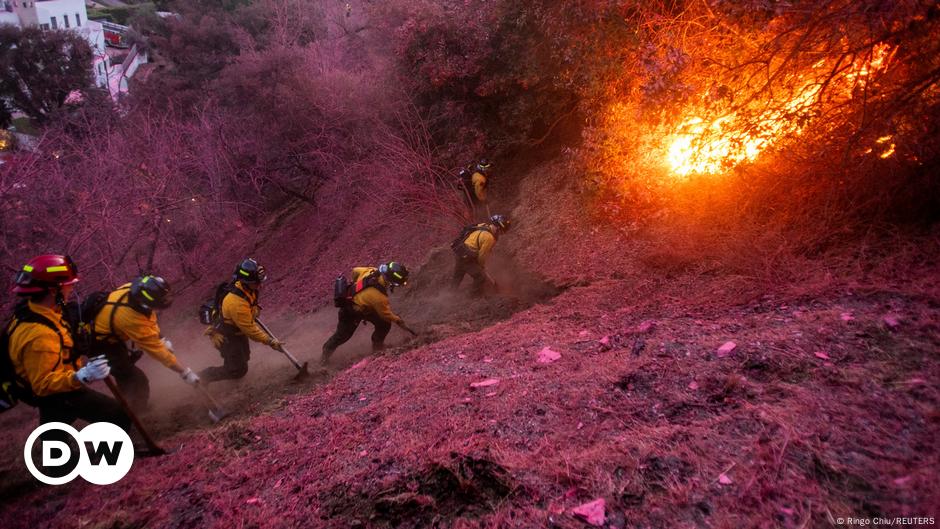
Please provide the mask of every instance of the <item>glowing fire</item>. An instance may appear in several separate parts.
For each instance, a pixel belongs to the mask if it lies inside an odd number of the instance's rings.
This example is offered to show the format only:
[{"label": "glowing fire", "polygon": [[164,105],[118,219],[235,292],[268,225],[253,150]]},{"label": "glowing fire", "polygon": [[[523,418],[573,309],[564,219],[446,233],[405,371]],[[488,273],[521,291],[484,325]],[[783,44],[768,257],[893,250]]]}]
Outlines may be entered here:
[{"label": "glowing fire", "polygon": [[[811,110],[823,85],[819,80],[830,71],[823,60],[811,66],[809,75],[794,77],[802,81],[802,86],[786,101],[765,101],[764,111],[746,116],[734,113],[708,119],[701,117],[701,113],[695,110],[689,113],[666,139],[665,160],[672,173],[681,177],[697,174],[716,174],[742,163],[752,161],[763,151],[783,138],[800,134],[807,122]],[[853,86],[863,86],[873,74],[885,69],[894,53],[894,49],[884,43],[874,47],[870,56],[856,61],[842,73],[840,81],[846,93],[850,94]],[[885,159],[893,154],[895,145],[891,144],[880,156]]]}]

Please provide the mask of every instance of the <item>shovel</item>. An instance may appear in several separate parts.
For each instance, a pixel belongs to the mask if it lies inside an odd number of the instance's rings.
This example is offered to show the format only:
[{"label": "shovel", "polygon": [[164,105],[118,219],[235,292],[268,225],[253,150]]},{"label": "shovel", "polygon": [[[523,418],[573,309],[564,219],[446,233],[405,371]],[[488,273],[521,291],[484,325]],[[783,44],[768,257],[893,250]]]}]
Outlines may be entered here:
[{"label": "shovel", "polygon": [[[301,365],[298,361],[289,351],[282,347],[279,351],[285,354],[292,364],[298,371],[297,379],[305,378],[309,376],[308,366],[308,362],[305,362]],[[277,339],[267,326],[259,319],[256,319],[258,325],[273,339]]]},{"label": "shovel", "polygon": [[217,423],[219,422],[229,415],[213,398],[201,384],[194,386],[198,393],[202,396],[208,410],[208,414],[213,423]]},{"label": "shovel", "polygon": [[[224,411],[211,396],[201,382],[194,387],[202,397],[208,409],[208,414],[213,423],[217,423],[227,416],[228,412]],[[171,341],[166,338],[161,338],[168,350],[175,354],[175,350]]]}]

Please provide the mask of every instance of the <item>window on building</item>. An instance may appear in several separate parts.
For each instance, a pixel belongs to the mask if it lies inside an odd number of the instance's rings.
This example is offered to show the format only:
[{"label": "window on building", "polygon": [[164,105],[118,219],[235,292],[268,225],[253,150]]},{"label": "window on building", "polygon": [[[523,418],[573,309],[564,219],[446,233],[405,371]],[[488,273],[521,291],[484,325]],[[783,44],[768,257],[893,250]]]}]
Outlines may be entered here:
[{"label": "window on building", "polygon": [[79,13],[75,13],[75,16],[76,26],[79,27],[81,26],[81,20],[80,15]]},{"label": "window on building", "polygon": [[68,18],[67,15],[63,15],[64,26],[65,28],[69,28],[70,27],[70,23]]},{"label": "window on building", "polygon": [[51,28],[53,29],[57,29],[57,20],[55,16],[51,17],[50,16]]},{"label": "window on building", "polygon": [[41,25],[40,23],[40,28],[43,30],[47,30],[50,28],[49,24],[42,23]]}]

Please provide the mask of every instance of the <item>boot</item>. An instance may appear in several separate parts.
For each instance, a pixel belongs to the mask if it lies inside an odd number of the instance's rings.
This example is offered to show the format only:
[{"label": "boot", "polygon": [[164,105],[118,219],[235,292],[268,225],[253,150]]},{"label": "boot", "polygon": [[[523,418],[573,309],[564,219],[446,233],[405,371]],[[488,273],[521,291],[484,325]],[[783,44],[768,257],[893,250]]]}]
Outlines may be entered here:
[{"label": "boot", "polygon": [[325,367],[329,364],[329,360],[331,356],[335,350],[324,347],[322,351],[320,363],[321,367]]}]

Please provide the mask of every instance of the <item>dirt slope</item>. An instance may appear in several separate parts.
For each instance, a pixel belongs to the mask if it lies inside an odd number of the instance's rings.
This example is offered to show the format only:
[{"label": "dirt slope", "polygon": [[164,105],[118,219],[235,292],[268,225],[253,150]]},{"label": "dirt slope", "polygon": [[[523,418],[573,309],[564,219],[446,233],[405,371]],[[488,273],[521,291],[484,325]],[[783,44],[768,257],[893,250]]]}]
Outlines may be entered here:
[{"label": "dirt slope", "polygon": [[[62,487],[25,486],[4,498],[0,518],[10,527],[585,527],[570,509],[588,500],[604,498],[609,527],[826,527],[830,516],[937,516],[940,494],[935,478],[938,469],[940,312],[937,260],[925,259],[887,277],[877,274],[851,284],[840,280],[770,290],[756,279],[644,264],[642,243],[613,228],[591,228],[582,216],[577,198],[557,200],[558,193],[575,193],[560,180],[528,177],[520,186],[516,230],[499,243],[505,291],[494,298],[470,300],[440,288],[448,276],[446,253],[427,251],[436,235],[420,232],[402,252],[425,263],[408,291],[393,296],[393,307],[426,333],[416,342],[393,330],[394,350],[367,360],[367,329],[340,351],[340,373],[297,385],[277,354],[255,348],[249,379],[213,388],[227,405],[245,410],[219,426],[207,426],[187,403],[164,402],[152,413],[164,443],[180,449],[168,457],[139,460],[119,486],[102,489],[78,481]],[[296,277],[275,284],[270,298],[286,300],[299,291],[306,299],[273,321],[300,355],[313,361],[333,322],[331,310],[315,311],[324,290],[302,290]],[[326,284],[341,263],[363,259],[319,242],[317,255],[283,249],[303,239],[308,220],[299,216],[259,248],[292,267],[307,264],[317,284]],[[3,424],[24,437],[35,417],[18,409],[19,430],[4,416]],[[357,252],[389,252],[392,242],[379,236]],[[538,363],[538,353],[547,347],[561,355],[557,362]],[[212,352],[194,345],[194,361],[212,362]],[[199,344],[195,328],[174,331]],[[716,351],[729,340],[737,345],[726,357]],[[180,382],[167,378],[164,385],[182,396]],[[368,221],[352,220],[346,230],[365,229]]]}]

